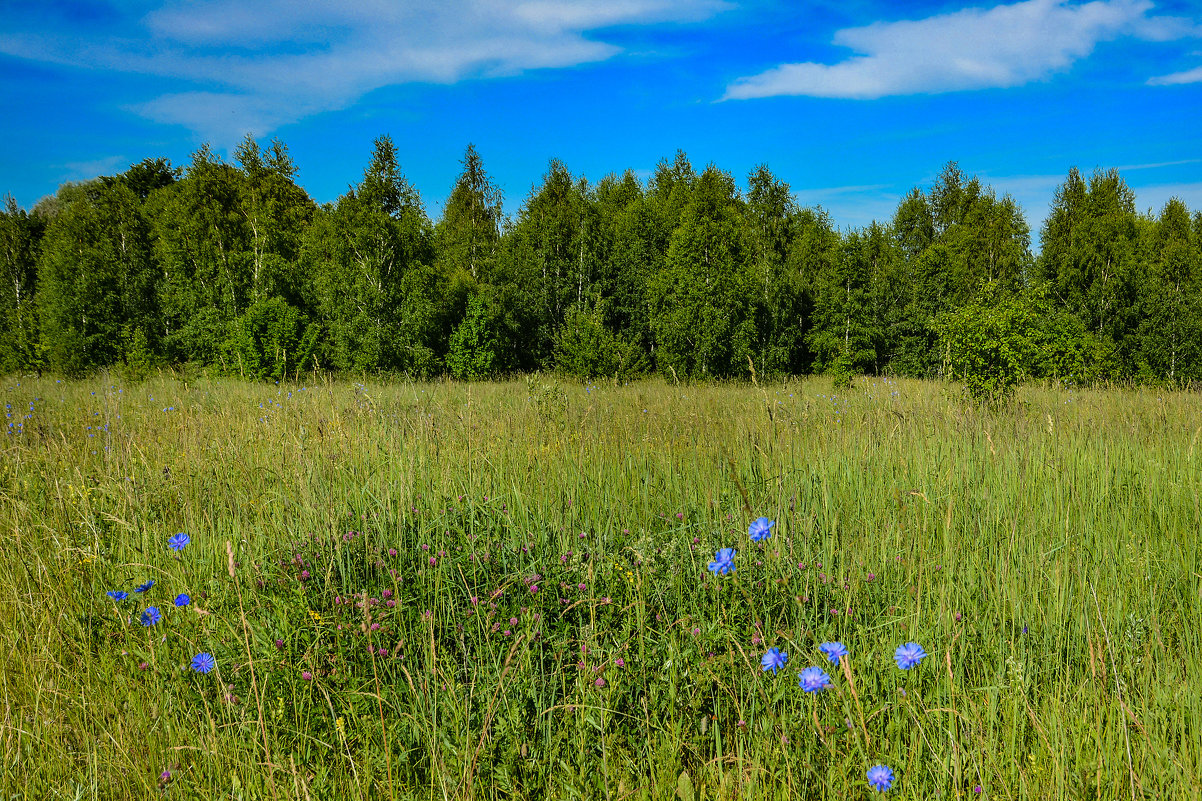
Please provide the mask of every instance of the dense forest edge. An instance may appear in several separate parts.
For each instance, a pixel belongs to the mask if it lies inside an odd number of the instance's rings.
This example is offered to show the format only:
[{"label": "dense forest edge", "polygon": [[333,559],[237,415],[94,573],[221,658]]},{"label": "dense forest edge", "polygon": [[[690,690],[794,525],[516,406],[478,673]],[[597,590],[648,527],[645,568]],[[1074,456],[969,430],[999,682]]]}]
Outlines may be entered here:
[{"label": "dense forest edge", "polygon": [[966,379],[974,396],[998,396],[1028,377],[1078,385],[1119,381],[1185,386],[1202,379],[1202,218],[1174,197],[1155,215],[1136,212],[1134,195],[1117,170],[1071,171],[1056,192],[1034,256],[1030,228],[1018,203],[948,163],[929,189],[914,188],[901,200],[890,222],[842,231],[823,209],[798,206],[788,186],[762,165],[748,176],[745,194],[730,174],[712,165],[697,173],[683,152],[662,161],[645,184],[630,171],[591,184],[554,158],[513,219],[503,215],[501,194],[472,145],[437,223],[403,173],[391,138],[379,137],[361,179],[333,204],[318,205],[296,184],[297,166],[278,138],[263,146],[248,134],[228,163],[204,145],[184,168],[150,157],[115,176],[67,185],[26,212],[9,196],[0,217],[0,373],[48,370],[70,376],[115,367],[134,377],[167,365],[188,365],[265,380],[313,370],[480,379],[520,371],[552,370],[573,376],[627,378],[656,371],[675,380],[830,373],[845,380],[856,374]]}]

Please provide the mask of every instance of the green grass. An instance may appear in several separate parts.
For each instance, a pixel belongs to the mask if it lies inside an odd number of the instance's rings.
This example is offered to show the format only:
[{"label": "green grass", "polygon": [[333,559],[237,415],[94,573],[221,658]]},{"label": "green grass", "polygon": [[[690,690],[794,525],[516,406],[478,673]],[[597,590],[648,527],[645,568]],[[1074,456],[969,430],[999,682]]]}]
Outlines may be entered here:
[{"label": "green grass", "polygon": [[[0,433],[0,782],[4,798],[744,798],[870,798],[866,769],[883,762],[898,776],[889,798],[1143,798],[1202,796],[1202,623],[1199,490],[1202,482],[1202,397],[1192,393],[1022,389],[1007,410],[973,411],[940,384],[863,380],[837,398],[824,379],[769,386],[573,385],[542,377],[504,384],[261,384],[166,377],[141,383],[6,378],[0,388],[21,433]],[[896,668],[892,652],[905,641],[919,641],[931,656],[910,672]],[[800,691],[796,672],[825,664],[833,687],[815,696]],[[716,578],[705,567],[720,546],[738,548],[735,573]],[[789,653],[789,665],[777,676],[761,672],[758,659],[772,645]],[[817,643],[841,640],[851,652],[843,668],[822,662]],[[762,514],[778,522],[763,548],[748,541],[747,525]],[[117,606],[104,593],[150,580],[154,588]],[[212,652],[218,668],[205,676],[187,668],[195,653]],[[154,603],[165,619],[146,629],[135,614]],[[165,540],[183,530],[193,541],[176,559]],[[191,594],[192,606],[173,607],[176,593]]]}]

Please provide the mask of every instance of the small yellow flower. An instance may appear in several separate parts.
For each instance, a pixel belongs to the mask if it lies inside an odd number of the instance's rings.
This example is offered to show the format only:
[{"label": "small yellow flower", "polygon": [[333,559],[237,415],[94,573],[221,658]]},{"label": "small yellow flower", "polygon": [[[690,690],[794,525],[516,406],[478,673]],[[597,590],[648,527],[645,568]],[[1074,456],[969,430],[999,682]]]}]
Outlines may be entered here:
[{"label": "small yellow flower", "polygon": [[313,610],[308,610],[309,615],[316,623],[320,624],[322,621],[321,615]]}]

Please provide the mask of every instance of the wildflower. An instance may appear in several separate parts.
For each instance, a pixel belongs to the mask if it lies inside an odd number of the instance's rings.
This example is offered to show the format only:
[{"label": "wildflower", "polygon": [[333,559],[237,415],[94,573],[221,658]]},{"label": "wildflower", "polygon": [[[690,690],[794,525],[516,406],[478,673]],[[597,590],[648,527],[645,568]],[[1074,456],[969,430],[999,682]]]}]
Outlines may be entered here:
[{"label": "wildflower", "polygon": [[867,770],[867,781],[872,787],[880,792],[884,792],[890,789],[895,779],[894,775],[891,769],[884,765],[877,765]]},{"label": "wildflower", "polygon": [[599,678],[595,680],[594,685],[599,688],[606,686],[606,682],[604,678]]},{"label": "wildflower", "polygon": [[844,645],[840,642],[824,642],[817,647],[827,658],[831,663],[838,664],[841,658],[848,656],[848,651]]},{"label": "wildflower", "polygon": [[107,591],[106,595],[116,602],[124,601],[128,596],[126,592],[118,590]]},{"label": "wildflower", "polygon": [[168,546],[173,550],[177,552],[182,551],[190,542],[190,536],[186,533],[181,532],[176,534],[168,539]]},{"label": "wildflower", "polygon": [[751,523],[749,527],[749,533],[750,537],[753,542],[760,542],[771,537],[771,528],[775,525],[775,521],[770,521],[765,517],[760,517]]},{"label": "wildflower", "polygon": [[761,661],[762,671],[766,672],[770,670],[775,674],[777,670],[784,667],[788,660],[788,655],[777,647],[773,647],[762,657]]},{"label": "wildflower", "polygon": [[311,681],[313,677],[311,671],[302,671],[301,676],[302,681]]},{"label": "wildflower", "polygon": [[157,624],[161,618],[161,611],[156,607],[150,606],[143,611],[140,617],[141,624],[148,627]]},{"label": "wildflower", "polygon": [[722,575],[735,570],[734,559],[737,552],[734,548],[723,548],[716,552],[715,560],[708,563],[708,569],[718,575]]},{"label": "wildflower", "polygon": [[215,661],[212,655],[206,652],[195,655],[191,662],[191,669],[196,672],[206,674],[212,670],[215,666]]},{"label": "wildflower", "polygon": [[928,655],[918,643],[912,642],[908,642],[898,647],[895,652],[895,660],[899,668],[904,670],[908,670],[919,664]]},{"label": "wildflower", "polygon": [[174,600],[174,605],[177,607],[182,607],[190,605],[190,597],[186,594],[180,593]]},{"label": "wildflower", "polygon": [[134,591],[136,593],[144,593],[153,587],[154,583],[155,583],[153,579],[145,581],[145,583],[137,587]]},{"label": "wildflower", "polygon": [[828,674],[819,667],[814,666],[804,669],[799,675],[799,685],[806,693],[815,693],[823,690],[831,684],[831,680]]},{"label": "wildflower", "polygon": [[620,668],[625,666],[625,661],[621,658],[617,658],[614,662],[615,666]]}]

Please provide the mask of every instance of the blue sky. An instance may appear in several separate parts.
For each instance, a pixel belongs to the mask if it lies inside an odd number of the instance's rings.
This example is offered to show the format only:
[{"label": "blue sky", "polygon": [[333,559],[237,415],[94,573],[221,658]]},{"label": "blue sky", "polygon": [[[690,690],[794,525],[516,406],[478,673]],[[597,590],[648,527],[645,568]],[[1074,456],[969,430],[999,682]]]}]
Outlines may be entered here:
[{"label": "blue sky", "polygon": [[1014,3],[720,0],[409,0],[338,0],[30,1],[0,4],[0,189],[27,208],[64,182],[118,172],[147,156],[165,156],[181,166],[203,141],[227,155],[247,131],[287,143],[300,169],[298,180],[318,202],[333,201],[361,176],[375,136],[392,135],[404,170],[436,219],[458,173],[465,145],[474,142],[513,215],[555,156],[592,181],[630,167],[645,179],[660,160],[683,148],[698,169],[711,162],[743,181],[758,164],[767,164],[804,205],[822,205],[842,229],[888,219],[908,188],[928,186],[947,160],[1020,201],[1035,232],[1068,169],[1120,168],[1143,210],[1157,210],[1173,195],[1202,210],[1202,9],[1197,2],[1134,0],[1030,0]]}]

